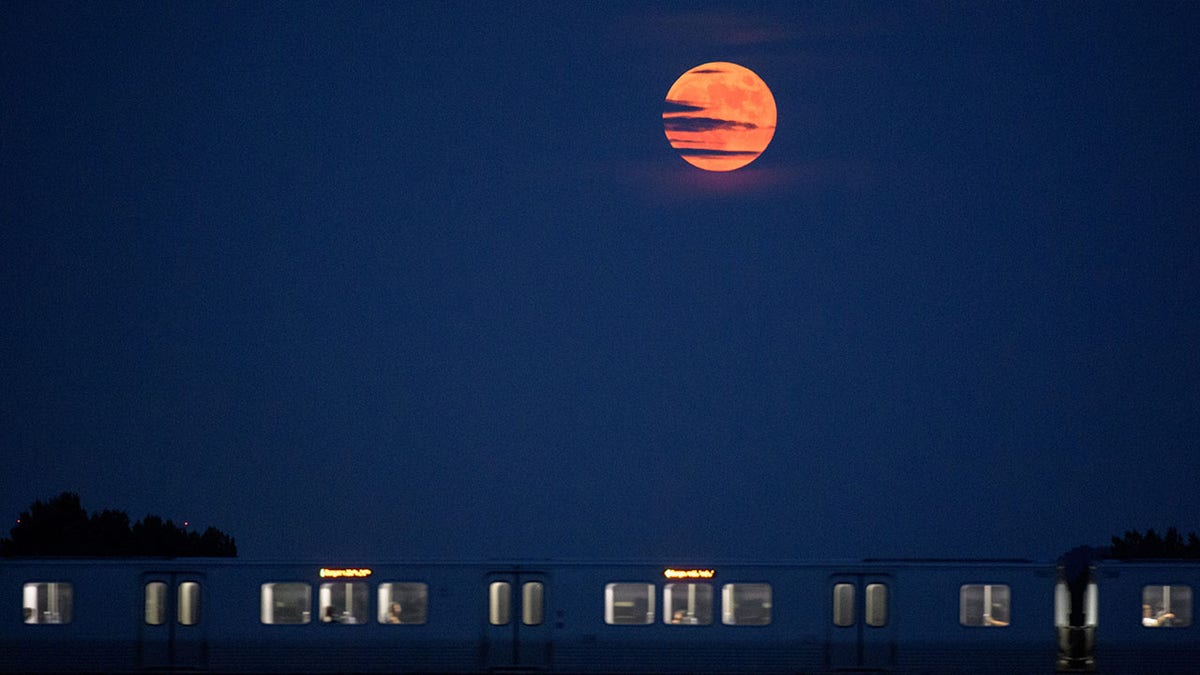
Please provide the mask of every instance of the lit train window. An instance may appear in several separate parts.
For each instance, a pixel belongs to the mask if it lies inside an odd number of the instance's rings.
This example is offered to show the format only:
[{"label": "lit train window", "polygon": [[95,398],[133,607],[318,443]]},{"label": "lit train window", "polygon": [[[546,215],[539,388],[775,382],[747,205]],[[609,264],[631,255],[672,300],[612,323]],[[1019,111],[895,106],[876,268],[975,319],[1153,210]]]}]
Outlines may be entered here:
[{"label": "lit train window", "polygon": [[605,620],[606,624],[625,625],[645,625],[654,623],[655,611],[655,588],[653,584],[637,583],[610,583],[605,586]]},{"label": "lit train window", "polygon": [[1143,626],[1153,628],[1187,627],[1192,624],[1192,590],[1190,586],[1182,585],[1149,585],[1143,587],[1141,613]]},{"label": "lit train window", "polygon": [[308,624],[311,619],[311,586],[306,583],[266,583],[261,585],[261,623],[266,624]]},{"label": "lit train window", "polygon": [[59,582],[25,583],[23,589],[23,604],[24,624],[66,624],[72,621],[73,589],[71,583]]},{"label": "lit train window", "polygon": [[490,583],[489,590],[489,620],[492,625],[505,625],[509,623],[511,610],[511,583],[498,581]]},{"label": "lit train window", "polygon": [[888,590],[886,585],[881,583],[871,583],[865,587],[865,623],[872,627],[881,627],[887,625],[888,615]]},{"label": "lit train window", "polygon": [[853,626],[855,622],[855,584],[839,583],[834,585],[833,592],[833,622],[835,626],[844,627]]},{"label": "lit train window", "polygon": [[[1055,627],[1060,628],[1067,628],[1071,626],[1071,590],[1067,582],[1061,580],[1056,583],[1055,594]],[[1083,626],[1093,628],[1097,626],[1098,618],[1098,588],[1095,581],[1090,581],[1086,586],[1083,598]]]},{"label": "lit train window", "polygon": [[663,618],[665,623],[675,625],[708,625],[712,623],[713,603],[712,585],[705,583],[667,583],[664,588],[664,607]]},{"label": "lit train window", "polygon": [[160,581],[153,581],[146,584],[144,588],[144,620],[147,625],[158,626],[165,623],[166,607],[167,583]]},{"label": "lit train window", "polygon": [[526,625],[540,625],[543,621],[543,607],[544,585],[540,582],[524,582],[522,589],[522,623]]},{"label": "lit train window", "polygon": [[427,622],[428,588],[425,583],[380,583],[378,590],[378,622],[384,624],[396,624],[419,625]]},{"label": "lit train window", "polygon": [[198,623],[200,614],[200,584],[192,581],[186,581],[179,584],[177,594],[177,620],[180,625],[190,626]]},{"label": "lit train window", "polygon": [[963,585],[960,589],[960,623],[965,626],[980,627],[1008,627],[1011,620],[1010,586],[1005,585],[977,584],[975,585]]},{"label": "lit train window", "polygon": [[728,625],[767,625],[771,623],[772,596],[772,586],[764,583],[740,583],[736,584],[725,584],[722,588],[722,623]]},{"label": "lit train window", "polygon": [[366,624],[369,616],[367,584],[362,582],[330,582],[321,584],[319,588],[318,604],[321,622],[328,624]]}]

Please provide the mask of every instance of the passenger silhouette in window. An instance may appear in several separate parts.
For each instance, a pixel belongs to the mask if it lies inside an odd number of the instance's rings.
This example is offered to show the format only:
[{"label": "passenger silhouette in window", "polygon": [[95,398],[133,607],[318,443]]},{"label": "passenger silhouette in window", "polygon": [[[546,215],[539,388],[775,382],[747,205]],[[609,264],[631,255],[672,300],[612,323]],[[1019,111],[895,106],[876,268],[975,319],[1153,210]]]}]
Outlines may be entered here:
[{"label": "passenger silhouette in window", "polygon": [[1144,627],[1163,627],[1170,626],[1172,620],[1176,618],[1172,612],[1160,611],[1155,612],[1150,604],[1143,604],[1142,609],[1143,613],[1142,622]]},{"label": "passenger silhouette in window", "polygon": [[392,602],[385,617],[385,623],[392,624],[398,624],[402,623],[401,618],[401,605],[397,602]]},{"label": "passenger silhouette in window", "polygon": [[335,623],[340,622],[340,618],[335,609],[332,605],[328,605],[325,609],[322,618],[322,622],[333,622]]}]

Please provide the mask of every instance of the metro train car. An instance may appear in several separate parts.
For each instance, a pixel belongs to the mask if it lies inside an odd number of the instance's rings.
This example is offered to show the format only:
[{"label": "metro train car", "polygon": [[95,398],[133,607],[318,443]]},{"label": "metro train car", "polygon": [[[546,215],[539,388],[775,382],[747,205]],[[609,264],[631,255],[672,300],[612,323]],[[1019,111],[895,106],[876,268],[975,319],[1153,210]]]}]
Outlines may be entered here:
[{"label": "metro train car", "polygon": [[874,560],[846,563],[748,563],[659,564],[643,562],[421,562],[365,564],[360,561],[250,562],[222,559],[12,559],[0,562],[0,604],[11,608],[0,621],[0,671],[157,672],[515,672],[1046,673],[1072,669],[1106,672],[1200,672],[1197,633],[1192,624],[1192,590],[1200,581],[1200,563],[1104,563],[1096,565],[1082,592],[1072,592],[1057,564],[1020,561],[928,561]]},{"label": "metro train car", "polygon": [[1100,561],[1093,571],[1093,577],[1101,591],[1101,598],[1094,612],[1097,635],[1094,652],[1098,671],[1116,673],[1200,673],[1200,629],[1193,624],[1193,590],[1200,586],[1200,561],[1178,562],[1150,561]]}]

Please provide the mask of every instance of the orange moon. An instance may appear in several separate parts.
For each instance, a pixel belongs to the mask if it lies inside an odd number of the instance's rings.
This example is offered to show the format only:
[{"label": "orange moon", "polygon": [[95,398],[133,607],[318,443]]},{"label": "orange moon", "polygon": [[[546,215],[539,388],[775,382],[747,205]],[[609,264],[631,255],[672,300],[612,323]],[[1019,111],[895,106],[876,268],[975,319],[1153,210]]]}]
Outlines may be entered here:
[{"label": "orange moon", "polygon": [[678,78],[667,93],[663,115],[666,138],[685,161],[701,169],[722,172],[735,170],[752,162],[767,148],[775,133],[777,112],[774,98],[766,83],[754,72],[742,66],[728,62],[710,62],[692,68]]}]

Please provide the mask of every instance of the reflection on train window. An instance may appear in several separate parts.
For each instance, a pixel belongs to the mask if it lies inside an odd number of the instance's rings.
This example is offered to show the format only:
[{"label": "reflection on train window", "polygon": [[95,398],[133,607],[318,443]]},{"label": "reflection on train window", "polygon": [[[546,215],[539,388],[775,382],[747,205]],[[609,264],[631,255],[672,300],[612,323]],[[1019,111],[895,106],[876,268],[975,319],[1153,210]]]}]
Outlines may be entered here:
[{"label": "reflection on train window", "polygon": [[160,581],[153,581],[146,584],[144,588],[144,620],[147,625],[158,626],[165,623],[167,583]]},{"label": "reflection on train window", "polygon": [[365,624],[369,616],[367,583],[358,582],[332,582],[321,584],[319,588],[318,604],[322,624]]},{"label": "reflection on train window", "polygon": [[713,602],[712,585],[705,583],[667,583],[664,589],[664,608],[663,617],[665,623],[676,625],[708,625],[712,624]]},{"label": "reflection on train window", "polygon": [[771,623],[772,589],[768,583],[739,583],[737,584],[725,584],[722,588],[722,623],[728,625],[767,625]]},{"label": "reflection on train window", "polygon": [[493,625],[505,625],[509,623],[511,611],[511,583],[498,581],[490,583],[489,590],[489,622]]},{"label": "reflection on train window", "polygon": [[871,583],[865,587],[865,623],[872,627],[881,627],[886,625],[888,620],[887,591],[887,585],[880,583]]},{"label": "reflection on train window", "polygon": [[654,585],[642,583],[608,583],[605,588],[605,623],[610,624],[632,624],[643,625],[653,623],[655,615],[654,594]]},{"label": "reflection on train window", "polygon": [[1142,600],[1142,626],[1155,628],[1168,627],[1186,627],[1192,624],[1192,590],[1190,586],[1182,585],[1152,585],[1143,587]]},{"label": "reflection on train window", "polygon": [[177,602],[177,620],[180,625],[190,626],[198,623],[200,614],[200,584],[193,581],[186,581],[179,584]]},{"label": "reflection on train window", "polygon": [[25,583],[23,589],[23,606],[24,624],[66,624],[72,621],[73,589],[71,583],[61,582],[49,582],[47,583]]},{"label": "reflection on train window", "polygon": [[847,583],[839,583],[834,585],[833,592],[833,622],[835,626],[846,627],[854,625],[855,621],[855,585]]},{"label": "reflection on train window", "polygon": [[524,583],[522,587],[522,623],[526,625],[540,625],[543,621],[543,606],[544,586],[541,582],[533,581]]},{"label": "reflection on train window", "polygon": [[960,590],[960,623],[965,626],[980,627],[1007,627],[1010,623],[1010,589],[1008,585],[977,584],[973,585],[963,585]]},{"label": "reflection on train window", "polygon": [[427,623],[428,586],[423,583],[381,583],[378,588],[378,622],[385,624],[402,624],[417,625]]},{"label": "reflection on train window", "polygon": [[261,623],[266,624],[308,624],[311,618],[311,586],[306,583],[266,583],[261,585]]}]

